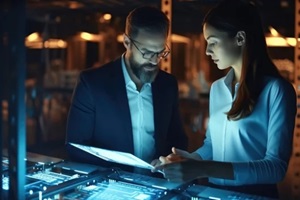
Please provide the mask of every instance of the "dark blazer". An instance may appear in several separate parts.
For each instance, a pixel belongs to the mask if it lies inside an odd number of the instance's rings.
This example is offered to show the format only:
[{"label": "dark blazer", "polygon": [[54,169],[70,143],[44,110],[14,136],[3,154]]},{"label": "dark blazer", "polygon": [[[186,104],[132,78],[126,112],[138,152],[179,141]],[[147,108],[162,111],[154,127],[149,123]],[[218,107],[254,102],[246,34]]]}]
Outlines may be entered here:
[{"label": "dark blazer", "polygon": [[[107,149],[133,153],[133,137],[130,112],[122,69],[121,62],[121,58],[119,58],[101,67],[82,71],[79,77],[78,82],[74,91],[69,113],[67,125],[67,132],[66,141],[68,154],[72,160],[100,165],[101,161],[93,156],[91,156],[68,145],[68,142],[78,143]],[[155,158],[161,155],[168,155],[171,151],[171,147],[177,147],[183,149],[187,149],[187,138],[184,132],[180,117],[178,103],[178,87],[176,79],[172,75],[160,70],[155,80],[152,84],[153,105],[154,111],[155,138],[156,148]]]}]

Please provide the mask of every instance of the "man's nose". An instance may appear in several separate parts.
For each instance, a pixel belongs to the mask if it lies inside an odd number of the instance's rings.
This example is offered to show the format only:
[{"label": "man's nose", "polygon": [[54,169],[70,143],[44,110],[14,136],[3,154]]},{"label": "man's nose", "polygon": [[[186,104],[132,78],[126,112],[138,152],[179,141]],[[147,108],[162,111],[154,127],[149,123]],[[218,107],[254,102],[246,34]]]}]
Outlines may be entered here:
[{"label": "man's nose", "polygon": [[149,60],[150,63],[154,65],[157,65],[160,61],[161,60],[159,56],[157,55],[159,54],[154,54]]}]

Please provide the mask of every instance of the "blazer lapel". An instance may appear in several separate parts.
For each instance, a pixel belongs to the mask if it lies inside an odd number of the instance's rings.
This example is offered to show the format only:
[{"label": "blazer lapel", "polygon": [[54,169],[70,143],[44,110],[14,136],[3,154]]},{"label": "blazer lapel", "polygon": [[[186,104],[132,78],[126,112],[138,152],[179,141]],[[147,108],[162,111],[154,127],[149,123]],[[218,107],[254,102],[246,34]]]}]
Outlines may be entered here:
[{"label": "blazer lapel", "polygon": [[118,106],[119,113],[117,113],[120,118],[121,118],[123,123],[121,127],[120,137],[123,137],[124,141],[124,151],[133,153],[133,143],[132,126],[130,112],[127,95],[124,77],[123,74],[121,63],[121,59],[117,59],[112,66],[112,74],[111,79],[112,77],[111,84],[111,89],[110,91],[112,96],[116,102],[116,106]]},{"label": "blazer lapel", "polygon": [[152,84],[152,89],[153,103],[154,115],[154,119],[155,135],[154,135],[156,143],[156,149],[159,151],[164,136],[165,135],[162,135],[167,133],[164,133],[163,128],[164,125],[162,124],[164,121],[163,119],[165,118],[164,111],[164,103],[163,99],[167,98],[163,95],[165,95],[161,90],[163,87],[163,82],[162,84],[159,77],[159,73],[155,80]]}]

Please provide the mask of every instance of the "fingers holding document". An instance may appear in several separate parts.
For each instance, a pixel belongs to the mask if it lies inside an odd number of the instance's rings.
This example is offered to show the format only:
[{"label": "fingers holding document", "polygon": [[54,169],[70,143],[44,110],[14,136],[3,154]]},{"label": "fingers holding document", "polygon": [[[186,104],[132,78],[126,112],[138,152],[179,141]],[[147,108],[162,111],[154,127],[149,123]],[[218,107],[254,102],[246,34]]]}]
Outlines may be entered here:
[{"label": "fingers holding document", "polygon": [[191,160],[193,159],[190,159],[186,160],[175,162],[159,165],[161,166],[156,166],[154,170],[158,171],[162,171],[165,178],[170,181],[175,182],[185,182],[190,181],[197,178],[204,177],[206,173],[201,165],[203,161]]},{"label": "fingers holding document", "polygon": [[188,171],[190,166],[191,162],[198,160],[202,160],[200,156],[194,152],[195,153],[190,153],[184,150],[179,149],[174,147],[172,147],[171,151],[173,152],[167,156],[161,156],[157,159],[151,163],[154,167],[155,168],[151,171],[154,172],[159,171],[163,173],[165,178],[169,180],[176,181],[185,181],[189,179],[190,179],[189,174],[184,171]]}]

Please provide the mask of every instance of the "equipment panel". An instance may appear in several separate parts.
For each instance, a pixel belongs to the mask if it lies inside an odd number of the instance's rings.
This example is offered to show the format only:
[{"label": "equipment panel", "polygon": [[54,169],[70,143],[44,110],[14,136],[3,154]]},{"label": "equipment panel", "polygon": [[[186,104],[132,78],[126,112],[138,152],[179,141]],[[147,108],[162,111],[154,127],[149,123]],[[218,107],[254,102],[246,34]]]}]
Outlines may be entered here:
[{"label": "equipment panel", "polygon": [[[189,200],[212,199],[262,199],[267,200],[268,198],[261,197],[203,186],[195,184],[191,182],[180,183],[176,182],[170,182],[165,179],[148,175],[124,171],[118,168],[104,168],[92,165],[72,162],[60,160],[56,162],[47,162],[33,161],[29,159],[27,161],[25,193],[25,199],[32,200],[38,200],[42,199],[53,200],[93,200],[91,199],[107,200],[111,199],[118,200],[181,200],[189,199]],[[4,171],[2,175],[2,185],[4,193],[4,199],[9,199],[7,196],[9,188],[9,180],[8,171]],[[3,170],[7,165],[7,160],[3,158],[2,165]]]}]

